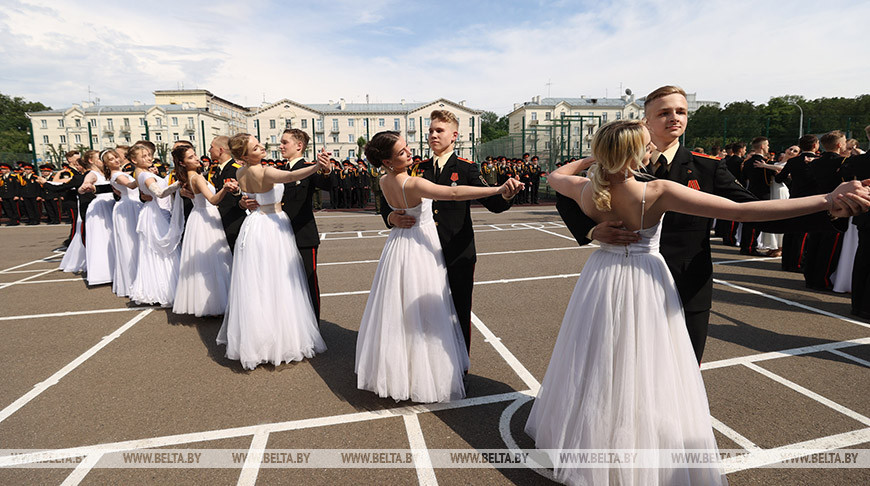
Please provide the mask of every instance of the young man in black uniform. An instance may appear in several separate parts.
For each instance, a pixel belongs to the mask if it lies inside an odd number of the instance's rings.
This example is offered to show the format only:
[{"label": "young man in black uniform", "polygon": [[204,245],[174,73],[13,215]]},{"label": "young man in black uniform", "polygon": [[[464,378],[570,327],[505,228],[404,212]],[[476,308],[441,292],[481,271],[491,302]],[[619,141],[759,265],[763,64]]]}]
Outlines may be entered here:
[{"label": "young man in black uniform", "polygon": [[[51,225],[60,224],[60,216],[61,212],[60,203],[60,199],[58,194],[50,190],[51,185],[46,183],[42,183],[42,193],[43,203],[48,220],[47,224]],[[52,179],[53,173],[53,167],[48,164],[43,164],[40,169],[42,180],[48,181]]]},{"label": "young man in black uniform", "polygon": [[[851,314],[870,320],[870,212],[852,217],[852,223],[856,225],[858,232],[858,245],[855,256],[853,267],[851,285]],[[844,180],[858,179],[863,180],[870,178],[870,151],[863,154],[851,156],[844,161],[839,172]]]},{"label": "young man in black uniform", "polygon": [[28,220],[27,225],[39,225],[41,218],[38,209],[38,199],[41,198],[42,191],[42,187],[39,183],[36,175],[33,171],[33,164],[23,162],[18,164],[22,168],[23,172],[20,178],[22,189],[20,194]]},{"label": "young man in black uniform", "polygon": [[7,219],[7,226],[15,226],[20,224],[20,216],[17,205],[17,199],[19,196],[20,186],[18,178],[12,171],[12,165],[3,162],[0,166],[0,203],[2,203],[3,212]]},{"label": "young man in black uniform", "polygon": [[[783,168],[775,177],[775,182],[784,183],[788,182],[790,197],[795,198],[817,194],[816,184],[809,170],[809,163],[817,157],[819,142],[817,136],[809,134],[800,138],[798,144],[800,154],[788,160]],[[808,233],[785,233],[783,237],[783,246],[781,260],[782,269],[786,271],[802,273],[802,257]]]},{"label": "young man in black uniform", "polygon": [[[688,116],[688,106],[684,90],[674,86],[666,86],[657,89],[648,95],[645,102],[645,113],[652,140],[658,149],[653,153],[652,162],[647,169],[648,173],[738,202],[752,201],[757,199],[738,183],[722,161],[712,157],[691,152],[679,144],[679,137],[685,132]],[[712,303],[712,260],[710,242],[711,219],[668,212],[664,217],[661,235],[661,252],[672,274],[684,308],[688,331],[697,359],[701,361],[707,334]],[[598,225],[581,211],[573,199],[561,197],[557,201],[557,208],[570,231],[581,245],[588,244],[593,238],[609,244],[629,244],[640,240],[636,233],[621,229],[621,221],[603,222]],[[831,227],[829,214],[823,212],[791,220],[765,223],[758,227],[764,231],[779,233],[794,231],[796,227]],[[843,202],[855,215],[865,208]]]},{"label": "young man in black uniform", "polygon": [[[331,171],[315,174],[302,180],[285,184],[282,202],[284,211],[290,218],[296,241],[303,263],[308,281],[310,297],[318,322],[320,318],[320,293],[316,270],[317,252],[320,241],[313,210],[313,196],[316,191],[331,189]],[[306,161],[303,157],[309,141],[309,134],[299,129],[288,129],[283,132],[280,142],[281,155],[287,160],[283,170],[297,170],[314,163]]]},{"label": "young man in black uniform", "polygon": [[[751,142],[752,150],[751,157],[743,163],[742,174],[748,189],[758,200],[770,200],[770,184],[776,172],[768,169],[755,166],[766,163],[769,150],[769,140],[765,137],[757,137]],[[760,232],[754,223],[743,223],[741,236],[740,253],[744,255],[760,255],[757,249]]]},{"label": "young man in black uniform", "polygon": [[531,204],[536,205],[539,203],[539,186],[541,175],[541,169],[538,163],[538,156],[533,156],[529,165],[530,187],[530,192]]},{"label": "young man in black uniform", "polygon": [[[229,148],[229,136],[218,136],[212,142],[209,149],[209,155],[214,164],[218,167],[215,171],[216,177],[212,180],[216,191],[220,190],[227,179],[236,179],[236,172],[241,166],[232,159]],[[238,238],[241,226],[246,214],[244,209],[240,207],[241,193],[232,194],[226,194],[218,206],[228,245],[233,253],[236,240]]]},{"label": "young man in black uniform", "polygon": [[71,228],[68,238],[64,241],[63,246],[68,246],[79,229],[77,222],[79,213],[78,202],[78,189],[83,183],[84,179],[79,162],[81,158],[81,154],[77,150],[66,152],[65,156],[68,167],[56,175],[53,181],[59,184],[53,184],[49,187],[49,191],[60,195],[62,200],[61,206],[64,214],[69,216]]},{"label": "young man in black uniform", "polygon": [[[470,350],[471,313],[474,269],[476,258],[474,235],[470,213],[471,201],[433,201],[433,214],[446,264],[449,284],[466,346]],[[437,184],[451,186],[463,185],[486,186],[476,163],[459,157],[453,152],[459,128],[458,120],[454,114],[445,110],[435,110],[430,115],[428,141],[433,154],[432,158],[422,162],[414,169],[423,177]],[[392,211],[386,201],[381,200],[382,216],[388,227],[409,228],[415,224],[415,218],[405,214],[404,210]],[[499,213],[510,208],[515,191],[508,200],[499,195],[479,200],[490,212]]]}]

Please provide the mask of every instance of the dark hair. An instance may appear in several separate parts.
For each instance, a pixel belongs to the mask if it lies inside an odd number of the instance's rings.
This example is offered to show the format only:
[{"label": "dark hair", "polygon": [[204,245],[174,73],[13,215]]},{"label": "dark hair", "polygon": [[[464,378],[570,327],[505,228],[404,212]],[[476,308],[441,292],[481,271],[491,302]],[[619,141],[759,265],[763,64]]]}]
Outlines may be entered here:
[{"label": "dark hair", "polygon": [[288,135],[292,138],[298,142],[302,142],[303,146],[302,149],[303,153],[307,148],[310,138],[306,132],[299,129],[293,128],[285,129],[283,133]]},{"label": "dark hair", "polygon": [[76,155],[80,154],[78,150],[72,150],[67,152],[66,151],[65,157],[66,159],[70,159]]},{"label": "dark hair", "polygon": [[812,151],[815,147],[818,140],[817,136],[812,134],[808,134],[800,138],[798,142],[798,146],[802,152],[807,152]]},{"label": "dark hair", "polygon": [[154,143],[148,140],[141,140],[135,143],[134,146],[136,145],[140,145],[145,147],[149,149],[150,150],[152,154],[156,152],[156,147]]},{"label": "dark hair", "polygon": [[367,159],[372,166],[379,168],[383,165],[383,161],[388,160],[393,157],[393,148],[400,137],[400,133],[396,131],[385,131],[375,134],[373,138],[365,145],[364,152]]},{"label": "dark hair", "polygon": [[827,151],[833,151],[837,149],[837,144],[841,138],[845,138],[845,136],[842,132],[838,130],[834,130],[825,134],[820,138],[820,142],[823,148]]},{"label": "dark hair", "polygon": [[99,152],[95,150],[86,150],[80,159],[79,163],[84,170],[89,170],[93,167],[90,160],[93,155],[97,154],[98,156]]},{"label": "dark hair", "polygon": [[763,143],[763,142],[768,141],[768,138],[761,136],[757,136],[759,137],[756,137],[752,140],[751,145],[753,149],[760,149]]},{"label": "dark hair", "polygon": [[193,147],[183,144],[182,144],[171,151],[174,164],[174,172],[177,180],[184,184],[188,184],[187,169],[183,164],[187,151],[194,151]]}]

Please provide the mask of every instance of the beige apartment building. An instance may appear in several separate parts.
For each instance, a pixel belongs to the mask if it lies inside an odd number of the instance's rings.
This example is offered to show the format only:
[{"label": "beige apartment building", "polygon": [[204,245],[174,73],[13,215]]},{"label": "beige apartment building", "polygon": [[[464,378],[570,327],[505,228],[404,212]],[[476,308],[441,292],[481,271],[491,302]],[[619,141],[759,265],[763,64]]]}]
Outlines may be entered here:
[{"label": "beige apartment building", "polygon": [[177,90],[158,90],[153,92],[156,105],[182,105],[187,104],[194,107],[205,110],[215,115],[228,119],[229,132],[225,134],[231,136],[244,131],[247,127],[247,120],[250,110],[245,107],[216,96],[207,90],[201,89],[181,89]]},{"label": "beige apartment building", "polygon": [[380,131],[391,130],[400,132],[406,139],[413,155],[429,156],[429,149],[426,139],[430,122],[429,115],[433,110],[441,109],[453,112],[459,120],[460,125],[456,148],[457,155],[470,158],[475,139],[480,137],[480,111],[442,98],[435,101],[422,103],[408,103],[403,100],[398,103],[348,103],[343,99],[325,104],[303,104],[287,99],[263,105],[249,114],[248,131],[266,145],[268,156],[275,159],[280,158],[278,146],[282,132],[287,128],[298,128],[308,133],[311,138],[306,157],[312,158],[315,152],[325,147],[336,160],[361,158],[357,141],[361,137],[367,140]]}]

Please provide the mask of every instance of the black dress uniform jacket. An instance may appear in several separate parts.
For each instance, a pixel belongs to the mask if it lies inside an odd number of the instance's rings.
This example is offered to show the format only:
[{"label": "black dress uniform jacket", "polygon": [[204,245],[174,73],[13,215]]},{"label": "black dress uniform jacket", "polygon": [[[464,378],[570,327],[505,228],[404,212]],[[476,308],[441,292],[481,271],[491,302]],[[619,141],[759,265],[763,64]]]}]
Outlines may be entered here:
[{"label": "black dress uniform jacket", "polygon": [[[317,173],[304,179],[284,184],[283,203],[283,209],[290,219],[298,248],[310,248],[319,246],[320,241],[319,234],[313,212],[312,198],[316,190],[330,190],[332,186],[330,175],[322,175]],[[292,168],[285,166],[284,170],[298,170],[312,164],[301,158]]]},{"label": "black dress uniform jacket", "polygon": [[[218,206],[227,240],[231,250],[234,251],[235,242],[239,235],[240,229],[247,212],[238,205],[242,197],[227,193]],[[212,182],[217,192],[223,187],[225,179],[237,179],[236,172],[242,166],[231,158]]]}]

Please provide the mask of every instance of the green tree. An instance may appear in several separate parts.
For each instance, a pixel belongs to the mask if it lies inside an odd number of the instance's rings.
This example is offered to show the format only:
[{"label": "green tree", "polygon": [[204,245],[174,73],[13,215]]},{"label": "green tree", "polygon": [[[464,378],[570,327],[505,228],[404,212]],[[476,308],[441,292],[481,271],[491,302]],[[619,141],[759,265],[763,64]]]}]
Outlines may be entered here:
[{"label": "green tree", "polygon": [[358,158],[361,159],[363,158],[364,150],[364,148],[367,142],[365,138],[366,137],[361,136],[357,139],[356,143],[358,147]]},{"label": "green tree", "polygon": [[29,131],[31,124],[25,113],[51,109],[39,102],[27,101],[20,97],[11,97],[0,93],[0,152],[9,152],[24,153],[29,152],[28,145],[31,141]]},{"label": "green tree", "polygon": [[482,143],[497,139],[508,135],[509,124],[507,116],[498,117],[494,112],[488,111],[484,111],[481,115],[481,135],[480,139]]}]

